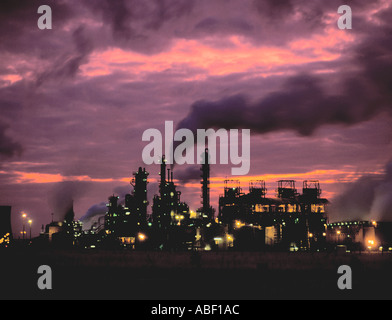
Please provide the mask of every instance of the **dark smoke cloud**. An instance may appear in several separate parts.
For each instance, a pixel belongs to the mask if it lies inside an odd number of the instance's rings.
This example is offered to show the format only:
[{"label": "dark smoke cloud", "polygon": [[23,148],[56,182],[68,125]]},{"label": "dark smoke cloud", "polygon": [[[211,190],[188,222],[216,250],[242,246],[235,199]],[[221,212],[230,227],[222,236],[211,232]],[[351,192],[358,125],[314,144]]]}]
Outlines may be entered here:
[{"label": "dark smoke cloud", "polygon": [[[282,90],[270,94],[256,102],[252,102],[246,95],[240,94],[228,97],[215,101],[198,101],[192,104],[190,113],[178,123],[177,128],[188,128],[195,133],[197,129],[218,128],[248,128],[254,133],[264,133],[281,130],[293,130],[302,135],[311,135],[318,127],[328,124],[342,124],[349,125],[365,121],[381,112],[386,111],[392,114],[392,100],[388,91],[381,96],[376,92],[371,92],[360,80],[353,78],[348,79],[344,85],[346,92],[339,94],[329,94],[323,86],[324,79],[313,75],[305,74],[289,78],[284,85]],[[384,65],[385,68],[391,69],[389,65]],[[365,79],[365,74],[360,77]],[[375,81],[380,81],[376,77]]]},{"label": "dark smoke cloud", "polygon": [[[36,10],[42,5],[49,5],[52,10],[52,19],[54,22],[53,27],[60,30],[69,20],[78,15],[77,7],[73,6],[69,1],[60,0],[43,2],[39,0],[20,0],[16,1],[10,0],[2,0],[0,3],[0,31],[0,48],[13,53],[20,54],[32,53],[43,58],[52,58],[58,54],[62,49],[58,38],[58,34],[54,32],[43,32],[37,28],[37,22],[39,15]],[[60,41],[65,40],[64,36]]]},{"label": "dark smoke cloud", "polygon": [[72,33],[72,37],[74,44],[75,48],[73,52],[67,53],[62,55],[54,61],[53,66],[47,70],[38,75],[36,82],[37,85],[42,85],[42,83],[48,81],[69,79],[75,76],[79,70],[80,66],[88,62],[88,58],[89,54],[93,51],[94,47],[93,43],[88,37],[85,31],[85,26],[80,26]]},{"label": "dark smoke cloud", "polygon": [[0,123],[0,156],[9,158],[15,156],[19,155],[20,156],[23,150],[22,146],[20,143],[13,141],[13,139],[8,136],[7,136],[5,132],[8,127],[8,126],[5,125]]},{"label": "dark smoke cloud", "polygon": [[[151,0],[147,1],[123,0],[107,0],[98,2],[82,1],[89,15],[93,12],[95,19],[101,19],[104,27],[104,33],[108,30],[110,35],[106,34],[106,39],[100,38],[101,46],[110,46],[112,45],[131,49],[145,54],[149,54],[159,52],[168,47],[171,43],[173,33],[174,23],[186,16],[192,11],[194,4],[194,0],[186,1],[181,1]],[[166,26],[170,33],[166,33]]]},{"label": "dark smoke cloud", "polygon": [[366,121],[383,112],[392,115],[392,28],[388,22],[387,13],[392,16],[392,6],[377,17],[382,23],[371,25],[361,18],[357,18],[357,23],[368,24],[369,28],[359,30],[360,42],[345,52],[340,59],[340,66],[335,73],[314,74],[310,71],[302,71],[292,76],[288,76],[282,86],[273,92],[254,98],[244,93],[221,98],[214,101],[208,100],[195,101],[191,106],[189,114],[178,123],[177,128],[189,128],[195,133],[196,129],[219,128],[248,128],[254,133],[264,133],[281,130],[292,130],[302,135],[311,135],[319,127],[329,124],[337,124],[350,125]]},{"label": "dark smoke cloud", "polygon": [[344,193],[339,196],[333,201],[329,210],[330,218],[335,220],[338,219],[347,220],[351,219],[366,220],[373,219],[379,221],[392,221],[392,160],[386,164],[384,175],[367,175],[360,178],[356,181],[348,186]]},{"label": "dark smoke cloud", "polygon": [[53,219],[56,221],[62,221],[66,219],[70,209],[72,208],[75,202],[83,196],[88,189],[88,183],[76,181],[64,181],[58,183],[54,185],[53,189],[49,193],[48,202],[53,211]]}]

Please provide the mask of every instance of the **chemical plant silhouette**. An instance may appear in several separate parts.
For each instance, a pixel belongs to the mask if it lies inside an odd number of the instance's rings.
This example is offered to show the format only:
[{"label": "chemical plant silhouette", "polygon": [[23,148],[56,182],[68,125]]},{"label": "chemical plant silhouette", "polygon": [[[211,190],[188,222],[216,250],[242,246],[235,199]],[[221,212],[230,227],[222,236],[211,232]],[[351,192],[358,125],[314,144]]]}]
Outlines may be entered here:
[{"label": "chemical plant silhouette", "polygon": [[[152,198],[152,214],[147,214],[148,202],[147,198],[148,172],[140,167],[131,181],[134,193],[126,195],[124,203],[120,205],[118,196],[113,195],[108,198],[107,213],[96,221],[89,230],[83,230],[83,222],[74,220],[73,203],[67,210],[64,221],[53,221],[44,227],[39,236],[29,241],[30,245],[66,248],[74,247],[91,249],[98,248],[127,248],[137,250],[168,250],[172,251],[193,250],[201,251],[218,250],[239,250],[243,251],[266,250],[301,251],[322,251],[343,243],[353,249],[376,249],[375,238],[382,239],[386,236],[376,235],[377,230],[383,230],[376,222],[356,221],[328,224],[327,209],[329,201],[321,196],[321,190],[318,180],[304,180],[301,194],[297,192],[294,180],[279,180],[275,198],[266,197],[265,181],[250,181],[248,193],[243,192],[238,180],[224,180],[224,193],[219,198],[219,212],[215,216],[215,210],[210,204],[210,169],[208,149],[205,149],[203,163],[201,167],[201,207],[194,212],[180,199],[181,193],[173,181],[173,170],[166,168],[165,155],[161,158],[159,193]],[[9,246],[13,243],[10,219],[10,206],[2,206],[2,215],[0,246]],[[391,239],[387,239],[389,247]]]}]

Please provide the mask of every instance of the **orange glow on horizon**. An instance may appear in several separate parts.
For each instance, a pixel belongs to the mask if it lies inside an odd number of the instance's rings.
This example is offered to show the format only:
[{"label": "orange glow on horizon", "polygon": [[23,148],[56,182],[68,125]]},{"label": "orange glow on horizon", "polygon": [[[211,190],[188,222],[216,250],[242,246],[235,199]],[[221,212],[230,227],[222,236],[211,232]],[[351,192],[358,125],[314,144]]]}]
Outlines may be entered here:
[{"label": "orange glow on horizon", "polygon": [[[330,169],[332,170],[315,170],[307,172],[295,173],[267,174],[261,175],[233,176],[229,178],[226,176],[215,176],[210,178],[211,188],[224,188],[224,180],[238,180],[242,188],[247,187],[251,181],[259,180],[263,180],[267,183],[274,183],[279,180],[294,180],[302,183],[305,180],[319,180],[321,184],[330,184],[352,182],[365,174],[381,175],[384,171],[366,172],[359,172],[347,170]],[[58,173],[56,174],[32,172],[14,171],[12,173],[16,175],[15,183],[53,183],[65,181],[80,181],[103,182],[114,182],[116,181],[129,183],[131,177],[111,178],[93,178],[87,175],[71,176],[64,176]],[[200,182],[189,182],[183,184],[183,187],[200,187]],[[177,184],[181,184],[181,181],[174,179]],[[0,171],[0,174],[5,174],[5,171]]]},{"label": "orange glow on horizon", "polygon": [[63,176],[59,174],[37,173],[16,171],[13,173],[18,175],[15,181],[17,183],[54,183],[66,181],[80,181],[101,182],[124,181],[129,182],[130,178],[113,179],[107,178],[109,179],[104,179],[92,178],[86,175],[78,176]]}]

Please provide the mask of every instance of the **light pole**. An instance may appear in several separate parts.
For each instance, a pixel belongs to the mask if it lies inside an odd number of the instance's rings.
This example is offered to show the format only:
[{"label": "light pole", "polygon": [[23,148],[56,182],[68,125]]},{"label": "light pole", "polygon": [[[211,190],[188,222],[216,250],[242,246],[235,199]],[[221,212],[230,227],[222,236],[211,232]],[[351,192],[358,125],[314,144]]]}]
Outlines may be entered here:
[{"label": "light pole", "polygon": [[26,213],[22,213],[23,225],[23,233],[22,231],[23,240],[25,240],[25,220],[27,216]]},{"label": "light pole", "polygon": [[30,228],[30,242],[31,240],[31,227],[32,221],[30,218],[28,221]]}]

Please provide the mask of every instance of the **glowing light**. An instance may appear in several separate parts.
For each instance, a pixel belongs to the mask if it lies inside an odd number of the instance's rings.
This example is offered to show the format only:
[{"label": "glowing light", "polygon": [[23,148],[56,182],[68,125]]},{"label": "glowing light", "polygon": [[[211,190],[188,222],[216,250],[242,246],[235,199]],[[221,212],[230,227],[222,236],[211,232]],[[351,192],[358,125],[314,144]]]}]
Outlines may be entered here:
[{"label": "glowing light", "polygon": [[236,220],[235,223],[235,227],[240,228],[246,224],[240,221],[241,220]]},{"label": "glowing light", "polygon": [[139,233],[138,236],[139,241],[144,241],[146,239],[146,235],[142,234],[144,233]]}]

